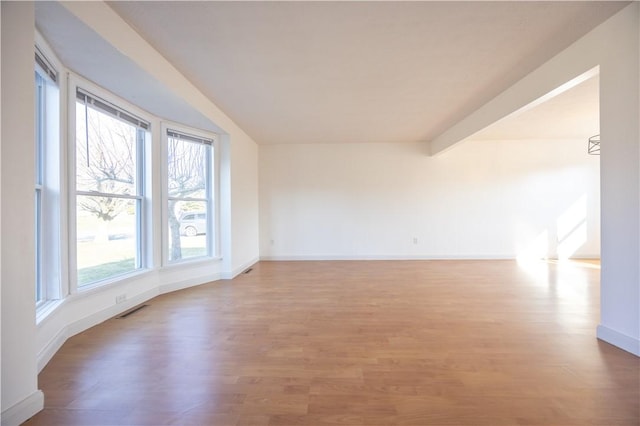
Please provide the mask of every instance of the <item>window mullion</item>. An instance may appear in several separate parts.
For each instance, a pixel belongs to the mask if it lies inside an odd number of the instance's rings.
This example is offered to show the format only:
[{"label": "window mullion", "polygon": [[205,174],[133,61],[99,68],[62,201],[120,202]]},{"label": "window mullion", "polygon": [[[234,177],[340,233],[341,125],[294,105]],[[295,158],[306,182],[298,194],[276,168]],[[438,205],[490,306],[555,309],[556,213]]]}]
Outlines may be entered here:
[{"label": "window mullion", "polygon": [[185,197],[168,197],[168,200],[173,201],[183,201],[190,202],[188,201],[201,202],[205,202],[209,199],[205,198],[201,198]]},{"label": "window mullion", "polygon": [[79,191],[75,192],[79,195],[84,196],[104,197],[109,198],[117,198],[137,200],[141,200],[143,197],[140,195],[118,194],[116,193],[106,193],[94,191]]}]

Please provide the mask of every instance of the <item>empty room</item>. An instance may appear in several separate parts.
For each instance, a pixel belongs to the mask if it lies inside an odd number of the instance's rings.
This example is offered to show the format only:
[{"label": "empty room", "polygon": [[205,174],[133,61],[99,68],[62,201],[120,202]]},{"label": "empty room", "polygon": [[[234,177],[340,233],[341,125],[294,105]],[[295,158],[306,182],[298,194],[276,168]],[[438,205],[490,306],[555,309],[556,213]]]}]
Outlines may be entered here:
[{"label": "empty room", "polygon": [[0,279],[1,327],[1,425],[326,425],[639,425],[640,416],[640,3],[625,1],[464,2],[326,1],[135,1],[1,1]]}]

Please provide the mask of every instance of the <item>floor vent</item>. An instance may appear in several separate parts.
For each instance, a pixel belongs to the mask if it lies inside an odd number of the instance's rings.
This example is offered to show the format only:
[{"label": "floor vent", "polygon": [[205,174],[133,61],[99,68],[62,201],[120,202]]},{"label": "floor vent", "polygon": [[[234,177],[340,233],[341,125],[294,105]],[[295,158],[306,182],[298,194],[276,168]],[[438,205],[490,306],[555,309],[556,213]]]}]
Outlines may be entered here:
[{"label": "floor vent", "polygon": [[242,273],[246,274],[250,274],[248,273],[252,272],[253,269],[251,268],[249,268]]},{"label": "floor vent", "polygon": [[135,313],[148,306],[149,305],[144,304],[133,308],[127,311],[126,311],[115,318],[119,319],[125,318]]}]

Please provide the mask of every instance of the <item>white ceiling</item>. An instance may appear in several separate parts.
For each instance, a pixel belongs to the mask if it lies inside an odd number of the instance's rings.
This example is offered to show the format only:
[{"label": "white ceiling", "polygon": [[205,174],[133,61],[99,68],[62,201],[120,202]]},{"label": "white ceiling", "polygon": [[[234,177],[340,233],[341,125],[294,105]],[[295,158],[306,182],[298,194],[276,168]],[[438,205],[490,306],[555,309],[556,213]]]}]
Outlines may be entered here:
[{"label": "white ceiling", "polygon": [[[621,9],[627,2],[213,2],[209,1],[185,2],[143,1],[139,2],[108,2],[111,7],[260,144],[291,143],[390,142],[427,141],[435,137]],[[153,79],[145,79],[130,59],[102,45],[98,36],[58,5],[36,2],[36,22],[66,65],[116,93],[161,116],[175,120],[176,114],[209,129],[212,125],[179,101],[176,108],[160,105],[171,101]],[[553,125],[542,125],[529,118],[509,127],[504,119],[495,135],[512,135],[514,131],[532,137],[533,130],[557,130],[565,137],[583,137],[583,124],[597,113],[597,85],[584,84],[563,94],[565,107],[554,107],[553,113],[538,113],[536,120],[555,120]],[[102,66],[105,62],[80,53],[93,50],[110,53],[109,67]],[[570,99],[573,95],[596,100],[589,112],[585,102]],[[576,119],[561,120],[566,113]],[[479,137],[493,138],[488,132]],[[590,118],[575,118],[589,113]]]},{"label": "white ceiling", "polygon": [[430,140],[527,74],[621,8],[625,4],[611,2],[148,2],[110,2],[115,10],[259,143],[375,142],[418,141]]}]

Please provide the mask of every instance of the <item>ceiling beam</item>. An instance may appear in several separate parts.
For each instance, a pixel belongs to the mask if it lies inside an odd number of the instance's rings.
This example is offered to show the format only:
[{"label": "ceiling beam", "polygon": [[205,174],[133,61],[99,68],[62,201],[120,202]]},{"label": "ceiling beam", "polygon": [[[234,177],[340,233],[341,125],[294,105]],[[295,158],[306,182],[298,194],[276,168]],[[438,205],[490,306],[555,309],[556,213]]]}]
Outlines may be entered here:
[{"label": "ceiling beam", "polygon": [[516,112],[523,112],[581,83],[599,73],[598,58],[590,49],[588,40],[581,39],[500,94],[429,142],[429,152],[432,156],[444,152],[463,140],[467,139],[488,126]]}]

